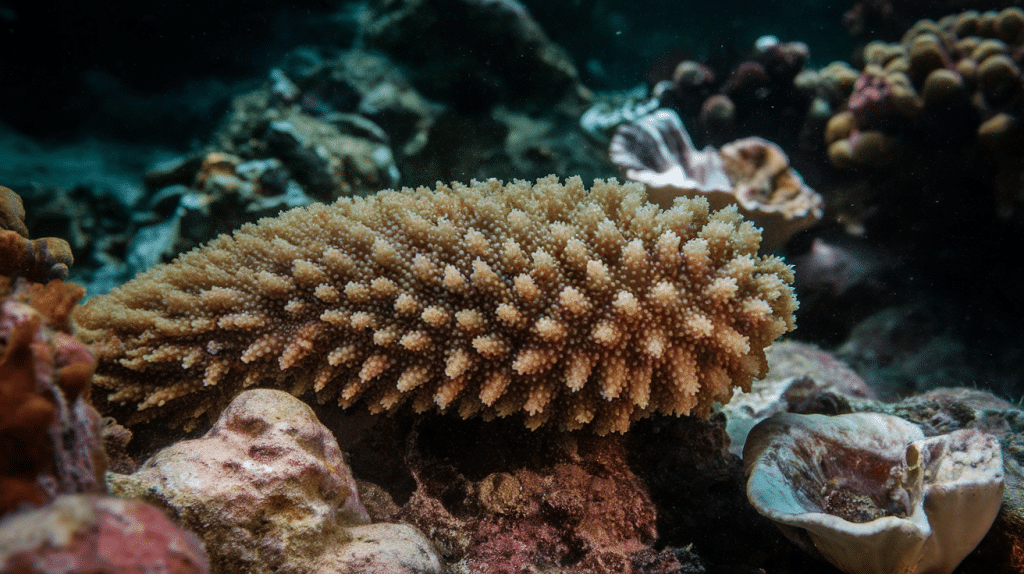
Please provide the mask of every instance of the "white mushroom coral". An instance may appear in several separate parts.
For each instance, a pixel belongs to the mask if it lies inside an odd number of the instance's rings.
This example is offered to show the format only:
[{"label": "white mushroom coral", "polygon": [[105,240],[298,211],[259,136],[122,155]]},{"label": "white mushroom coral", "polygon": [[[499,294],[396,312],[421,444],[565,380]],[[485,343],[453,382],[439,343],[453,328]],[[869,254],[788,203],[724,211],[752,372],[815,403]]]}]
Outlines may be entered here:
[{"label": "white mushroom coral", "polygon": [[1003,466],[997,438],[976,430],[963,430],[926,439],[918,426],[897,417],[870,413],[830,416],[783,413],[762,421],[749,432],[743,453],[749,499],[756,509],[779,525],[785,534],[803,547],[814,550],[848,574],[949,574],[979,543],[998,514],[1003,490]]}]

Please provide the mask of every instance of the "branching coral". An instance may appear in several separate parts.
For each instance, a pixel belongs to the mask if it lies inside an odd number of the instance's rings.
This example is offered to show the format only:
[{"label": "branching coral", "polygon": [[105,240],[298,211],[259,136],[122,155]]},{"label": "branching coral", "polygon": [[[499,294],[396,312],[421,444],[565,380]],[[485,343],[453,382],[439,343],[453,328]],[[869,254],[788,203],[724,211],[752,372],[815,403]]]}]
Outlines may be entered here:
[{"label": "branching coral", "polygon": [[589,427],[598,433],[626,430],[632,421],[657,413],[706,415],[713,401],[727,401],[734,385],[744,389],[766,369],[764,346],[793,327],[792,271],[777,258],[757,256],[760,233],[730,208],[712,214],[705,199],[681,200],[665,212],[647,202],[642,186],[597,181],[589,192],[576,177],[562,184],[553,175],[534,184],[487,182],[394,192],[297,209],[243,228],[90,302],[78,317],[97,347],[100,363],[95,384],[111,393],[94,399],[129,423],[156,417],[195,426],[198,415],[217,412],[239,389],[253,385],[283,387],[300,396],[308,391],[346,407],[363,400],[376,413],[408,404],[418,411],[454,408],[464,417],[523,415],[531,429],[549,421],[568,429]]}]

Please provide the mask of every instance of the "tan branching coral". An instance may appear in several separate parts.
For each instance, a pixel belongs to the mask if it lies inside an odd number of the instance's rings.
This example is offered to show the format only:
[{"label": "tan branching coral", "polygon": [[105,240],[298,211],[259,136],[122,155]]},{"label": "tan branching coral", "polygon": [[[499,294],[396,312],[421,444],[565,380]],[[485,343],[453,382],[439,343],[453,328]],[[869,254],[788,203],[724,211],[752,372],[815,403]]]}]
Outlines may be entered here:
[{"label": "tan branching coral", "polygon": [[705,199],[683,200],[665,212],[647,201],[642,186],[597,181],[589,192],[577,177],[560,184],[553,175],[531,184],[521,181],[505,185],[495,180],[394,192],[297,209],[243,228],[148,272],[106,296],[96,297],[77,316],[97,346],[100,361],[95,384],[111,393],[93,399],[130,423],[155,417],[195,426],[198,415],[216,412],[240,389],[255,385],[290,389],[297,396],[312,390],[320,401],[334,400],[346,407],[362,400],[376,413],[408,404],[418,411],[453,408],[462,416],[500,417],[520,413],[531,428],[550,422],[569,429],[589,427],[596,432],[623,431],[635,420],[656,413],[706,415],[712,402],[729,400],[734,386],[746,389],[766,368],[764,347],[793,326],[792,270],[777,258],[757,256],[760,233],[732,209],[711,213]]}]

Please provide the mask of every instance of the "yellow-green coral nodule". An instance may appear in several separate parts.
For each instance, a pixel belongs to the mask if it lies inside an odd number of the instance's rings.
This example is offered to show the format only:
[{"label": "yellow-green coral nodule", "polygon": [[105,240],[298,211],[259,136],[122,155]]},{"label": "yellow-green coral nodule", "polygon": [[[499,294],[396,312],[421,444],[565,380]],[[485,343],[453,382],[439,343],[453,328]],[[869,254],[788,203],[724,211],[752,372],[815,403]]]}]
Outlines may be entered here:
[{"label": "yellow-green coral nodule", "polygon": [[760,232],[731,208],[711,213],[704,199],[681,199],[668,211],[648,203],[642,185],[597,181],[588,191],[577,177],[560,182],[553,175],[533,183],[488,181],[393,192],[296,209],[242,228],[139,276],[110,294],[94,298],[76,317],[99,354],[96,404],[130,423],[155,418],[194,426],[202,413],[216,414],[242,387],[278,387],[348,406],[363,401],[376,413],[409,404],[418,411],[455,409],[462,417],[522,415],[531,429],[549,422],[567,429],[588,428],[600,434],[626,430],[631,422],[654,413],[707,415],[712,402],[729,400],[734,386],[745,389],[767,369],[763,348],[795,325],[791,269],[778,258],[757,256]]}]

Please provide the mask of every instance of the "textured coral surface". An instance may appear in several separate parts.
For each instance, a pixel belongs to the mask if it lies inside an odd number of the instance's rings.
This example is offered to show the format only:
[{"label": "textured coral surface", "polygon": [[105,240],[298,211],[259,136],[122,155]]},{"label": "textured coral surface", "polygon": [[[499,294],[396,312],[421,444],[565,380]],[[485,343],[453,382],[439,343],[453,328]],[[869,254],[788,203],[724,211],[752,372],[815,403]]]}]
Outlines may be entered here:
[{"label": "textured coral surface", "polygon": [[920,427],[902,418],[878,413],[858,413],[830,416],[777,413],[751,428],[743,452],[748,497],[757,510],[774,521],[792,541],[822,556],[848,574],[949,574],[971,553],[987,533],[1000,509],[1004,488],[1004,466],[997,437],[973,428],[927,438]]},{"label": "textured coral surface", "polygon": [[106,463],[99,439],[99,415],[84,399],[94,365],[92,352],[73,336],[67,314],[84,292],[81,286],[56,280],[44,285],[0,277],[0,515],[26,504],[37,506],[49,502],[59,494],[94,491],[100,486]]},{"label": "textured coral surface", "polygon": [[0,255],[0,276],[17,274],[25,276],[34,281],[44,282],[54,278],[65,279],[73,260],[70,247],[66,241],[57,238],[27,239],[28,231],[24,223],[25,213],[21,199],[14,191],[0,185]]},{"label": "textured coral surface", "polygon": [[[830,119],[826,132],[829,159],[839,168],[898,166],[901,172],[914,165],[920,172],[935,172],[922,165],[950,163],[964,171],[981,174],[994,192],[998,216],[1009,219],[1024,196],[1020,180],[1024,174],[1024,156],[1019,152],[1024,138],[1024,81],[1021,70],[1024,53],[1024,10],[1011,6],[997,13],[969,10],[933,21],[924,18],[906,30],[900,43],[870,42],[861,52],[864,67],[843,110]],[[935,180],[949,179],[939,171]]]},{"label": "textured coral surface", "polygon": [[762,251],[768,252],[782,246],[793,234],[818,222],[822,216],[822,198],[803,182],[799,174],[790,167],[788,157],[776,144],[757,137],[739,139],[723,145],[719,151],[710,146],[697,150],[678,115],[670,110],[660,109],[633,122],[620,125],[608,146],[611,160],[619,166],[627,179],[645,184],[651,201],[667,209],[677,197],[705,197],[713,208],[720,209],[735,203],[741,214],[762,228]]},{"label": "textured coral surface", "polygon": [[577,177],[560,184],[553,175],[535,184],[488,182],[395,192],[298,209],[252,224],[149,272],[83,308],[78,319],[98,346],[97,386],[111,392],[95,398],[105,410],[131,422],[158,416],[186,423],[205,412],[215,413],[241,388],[253,385],[283,387],[300,396],[308,391],[346,407],[362,400],[376,413],[410,403],[417,410],[456,408],[463,417],[523,414],[531,429],[550,420],[567,429],[591,426],[598,433],[626,430],[631,422],[653,413],[706,414],[713,401],[724,401],[766,370],[763,347],[793,327],[792,271],[777,258],[757,256],[760,232],[730,209],[711,214],[704,199],[682,201],[666,212],[646,202],[642,187],[597,181],[589,192]]}]

